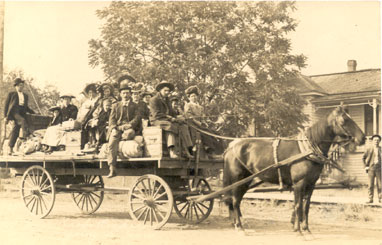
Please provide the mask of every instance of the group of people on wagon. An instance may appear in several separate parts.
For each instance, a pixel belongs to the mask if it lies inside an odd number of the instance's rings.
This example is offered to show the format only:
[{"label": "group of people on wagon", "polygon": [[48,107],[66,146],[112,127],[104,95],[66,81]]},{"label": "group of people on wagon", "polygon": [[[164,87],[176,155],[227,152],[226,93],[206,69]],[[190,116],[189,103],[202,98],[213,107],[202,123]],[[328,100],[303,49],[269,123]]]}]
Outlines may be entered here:
[{"label": "group of people on wagon", "polygon": [[[207,153],[214,157],[213,151],[217,141],[212,137],[197,132],[195,127],[208,130],[204,122],[203,107],[198,102],[199,90],[197,86],[191,86],[185,92],[189,100],[182,109],[182,102],[177,94],[174,94],[175,86],[171,83],[162,80],[155,88],[156,95],[142,86],[131,86],[132,82],[129,77],[121,77],[118,82],[119,86],[116,90],[113,85],[106,83],[100,85],[94,84],[87,85],[84,91],[86,99],[79,108],[72,104],[73,95],[61,95],[60,100],[60,105],[50,108],[53,116],[42,141],[44,147],[43,151],[49,153],[66,145],[64,134],[63,125],[73,128],[79,127],[81,131],[81,149],[85,150],[92,149],[98,150],[102,144],[108,143],[108,162],[110,169],[109,177],[116,176],[116,162],[118,151],[118,145],[121,140],[133,140],[136,135],[141,135],[144,127],[149,126],[157,126],[163,129],[170,158],[179,158],[181,150],[189,158],[193,158],[195,142],[200,137]],[[12,151],[21,127],[24,133],[21,139],[26,139],[28,130],[28,126],[25,116],[26,112],[34,113],[27,105],[27,95],[21,92],[25,81],[18,78],[13,82],[17,92],[10,93],[6,101],[5,118],[9,120],[15,120],[15,126],[12,131],[9,146]],[[176,149],[179,138],[183,149]]]}]

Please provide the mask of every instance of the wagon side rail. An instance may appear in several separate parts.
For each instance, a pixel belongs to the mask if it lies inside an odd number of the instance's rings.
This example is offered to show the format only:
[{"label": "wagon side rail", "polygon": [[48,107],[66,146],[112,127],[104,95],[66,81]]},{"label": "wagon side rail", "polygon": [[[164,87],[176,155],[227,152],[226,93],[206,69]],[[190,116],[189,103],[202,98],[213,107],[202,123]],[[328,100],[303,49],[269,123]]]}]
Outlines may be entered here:
[{"label": "wagon side rail", "polygon": [[222,189],[212,193],[205,195],[188,196],[187,199],[191,201],[198,202],[202,202],[219,196],[241,185],[251,181],[255,178],[260,176],[264,174],[269,170],[274,168],[278,168],[292,163],[307,156],[312,154],[314,152],[310,151],[300,153],[281,161],[277,164],[274,164],[265,168],[260,171],[249,176],[231,185],[227,186]]}]

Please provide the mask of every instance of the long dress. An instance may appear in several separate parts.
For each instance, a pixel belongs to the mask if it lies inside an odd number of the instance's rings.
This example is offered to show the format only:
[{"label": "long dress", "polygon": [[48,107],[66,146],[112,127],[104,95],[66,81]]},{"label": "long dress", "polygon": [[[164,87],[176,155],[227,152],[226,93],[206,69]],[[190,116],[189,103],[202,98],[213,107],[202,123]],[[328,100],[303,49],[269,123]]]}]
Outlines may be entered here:
[{"label": "long dress", "polygon": [[56,147],[60,145],[65,145],[65,139],[64,134],[65,136],[65,131],[62,126],[62,114],[60,113],[57,117],[53,117],[53,118],[48,127],[43,138],[42,143],[51,147]]}]

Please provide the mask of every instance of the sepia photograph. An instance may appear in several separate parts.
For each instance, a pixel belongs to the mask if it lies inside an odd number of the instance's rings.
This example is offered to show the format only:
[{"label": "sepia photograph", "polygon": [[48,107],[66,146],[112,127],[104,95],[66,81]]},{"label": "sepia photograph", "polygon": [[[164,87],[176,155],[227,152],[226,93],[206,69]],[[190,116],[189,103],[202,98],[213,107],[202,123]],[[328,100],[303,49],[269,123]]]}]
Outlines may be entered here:
[{"label": "sepia photograph", "polygon": [[376,1],[144,1],[19,1],[1,0],[0,8],[0,245],[87,244],[91,245],[126,244],[285,244],[359,244],[382,245],[381,118],[381,1]]}]

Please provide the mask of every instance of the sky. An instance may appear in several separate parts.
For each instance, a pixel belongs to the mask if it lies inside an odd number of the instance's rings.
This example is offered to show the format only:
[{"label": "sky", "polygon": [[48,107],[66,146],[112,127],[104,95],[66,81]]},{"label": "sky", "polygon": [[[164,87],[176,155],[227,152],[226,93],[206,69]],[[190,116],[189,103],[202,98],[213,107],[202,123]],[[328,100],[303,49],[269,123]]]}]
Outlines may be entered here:
[{"label": "sky", "polygon": [[[101,68],[93,68],[88,65],[89,39],[99,39],[101,23],[94,11],[108,6],[109,2],[103,1],[91,1],[83,2],[75,1],[65,2],[39,1],[17,2],[5,1],[4,35],[4,69],[8,71],[22,69],[27,77],[32,77],[37,86],[42,87],[49,84],[53,84],[63,93],[78,94],[83,88],[86,83],[105,80]],[[375,68],[381,68],[381,24],[380,15],[381,9],[379,1],[353,1],[327,2],[297,2],[297,10],[292,14],[299,24],[295,31],[289,35],[292,42],[292,53],[307,55],[307,67],[300,71],[305,75],[312,75],[342,72],[347,70],[347,60],[354,59],[358,62],[357,70]]]}]

